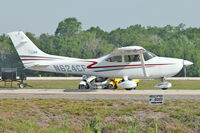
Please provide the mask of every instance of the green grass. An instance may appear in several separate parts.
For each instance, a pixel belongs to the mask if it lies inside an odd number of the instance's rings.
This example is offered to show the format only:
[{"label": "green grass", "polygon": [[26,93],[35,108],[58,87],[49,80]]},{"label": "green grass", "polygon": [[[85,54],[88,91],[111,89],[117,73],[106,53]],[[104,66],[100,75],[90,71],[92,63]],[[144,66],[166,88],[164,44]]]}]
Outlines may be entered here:
[{"label": "green grass", "polygon": [[[80,84],[80,80],[27,80],[23,82],[29,85],[24,88],[31,89],[77,89],[78,87],[79,82]],[[19,88],[17,84],[17,82],[13,82],[13,88]],[[4,82],[1,82],[0,85],[1,88],[5,88],[4,86]],[[10,87],[9,83],[6,88],[10,88]]]},{"label": "green grass", "polygon": [[[172,87],[168,89],[177,90],[199,90],[200,88],[200,81],[196,80],[169,80],[166,82],[168,82],[172,83]],[[145,89],[143,90],[150,90],[157,89],[159,88],[154,88],[154,85],[159,83],[161,81],[159,80],[140,80],[139,86],[137,88],[138,90],[142,89],[141,90]]]},{"label": "green grass", "polygon": [[200,123],[200,101],[187,100],[165,101],[165,104],[161,105],[149,105],[148,101],[140,100],[79,100],[57,99],[0,99],[0,132],[5,133],[13,132],[28,133],[26,132],[33,133],[72,133],[76,132],[81,133],[92,133],[96,130],[98,132],[102,130],[109,132],[142,133],[158,133],[162,132],[167,133],[178,133],[199,132],[200,130],[199,121]]},{"label": "green grass", "polygon": [[[26,83],[30,86],[26,86],[25,88],[30,89],[77,89],[79,84],[80,80],[26,80],[25,83]],[[199,90],[200,88],[200,81],[196,80],[172,80],[168,82],[171,82],[172,84],[172,88],[168,88],[174,90],[176,89],[179,90]],[[151,90],[156,89],[158,88],[154,88],[154,85],[160,82],[159,80],[140,80],[139,87],[138,85],[137,90]],[[18,86],[16,82],[13,82],[13,88],[18,88]],[[4,88],[4,82],[1,82],[0,84],[0,88]],[[10,88],[9,84],[6,88]]]}]

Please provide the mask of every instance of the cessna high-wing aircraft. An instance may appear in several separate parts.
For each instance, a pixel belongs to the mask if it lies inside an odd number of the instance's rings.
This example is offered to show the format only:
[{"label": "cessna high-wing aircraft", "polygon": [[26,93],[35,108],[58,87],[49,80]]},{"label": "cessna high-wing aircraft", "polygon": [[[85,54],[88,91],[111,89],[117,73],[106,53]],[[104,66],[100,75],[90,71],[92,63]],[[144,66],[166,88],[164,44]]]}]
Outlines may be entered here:
[{"label": "cessna high-wing aircraft", "polygon": [[68,73],[73,74],[86,75],[84,81],[80,82],[81,88],[90,88],[96,84],[91,83],[95,77],[107,77],[108,79],[101,82],[101,84],[109,84],[109,78],[123,78],[122,82],[117,85],[120,87],[129,89],[134,88],[137,86],[136,82],[130,79],[138,78],[141,79],[161,79],[161,82],[154,87],[165,89],[171,87],[171,83],[163,81],[165,77],[170,77],[175,75],[182,69],[184,65],[187,66],[194,64],[189,61],[181,59],[173,58],[159,57],[152,53],[139,46],[131,46],[115,49],[112,53],[102,57],[95,59],[83,59],[67,57],[51,55],[43,52],[37,47],[33,43],[22,31],[17,31],[9,33],[8,34],[12,41],[25,68],[32,70],[53,72],[60,73]]}]

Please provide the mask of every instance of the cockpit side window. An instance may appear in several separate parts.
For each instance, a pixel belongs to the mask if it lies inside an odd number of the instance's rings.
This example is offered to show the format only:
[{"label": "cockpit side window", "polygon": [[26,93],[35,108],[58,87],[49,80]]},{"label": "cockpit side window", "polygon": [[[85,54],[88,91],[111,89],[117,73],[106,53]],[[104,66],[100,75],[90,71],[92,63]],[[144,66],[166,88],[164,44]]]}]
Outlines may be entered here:
[{"label": "cockpit side window", "polygon": [[112,56],[114,57],[107,58],[106,61],[111,62],[122,62],[122,56]]},{"label": "cockpit side window", "polygon": [[138,55],[125,55],[125,62],[136,62],[140,61],[140,56]]},{"label": "cockpit side window", "polygon": [[155,57],[156,57],[156,55],[148,51],[147,51],[143,54],[144,56],[144,60],[146,61]]}]

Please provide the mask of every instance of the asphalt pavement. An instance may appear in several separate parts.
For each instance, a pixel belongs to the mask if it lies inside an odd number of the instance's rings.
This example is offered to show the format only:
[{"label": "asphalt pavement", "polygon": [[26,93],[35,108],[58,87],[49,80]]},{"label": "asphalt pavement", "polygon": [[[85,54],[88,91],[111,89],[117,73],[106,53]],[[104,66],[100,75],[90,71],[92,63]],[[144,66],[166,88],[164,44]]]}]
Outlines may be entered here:
[{"label": "asphalt pavement", "polygon": [[196,100],[200,100],[200,90],[133,90],[129,91],[125,90],[107,90],[95,89],[97,90],[91,89],[84,89],[86,90],[78,89],[0,89],[0,98],[55,98],[74,99],[130,99],[147,100],[149,97],[149,95],[163,95],[166,100],[186,99]]}]

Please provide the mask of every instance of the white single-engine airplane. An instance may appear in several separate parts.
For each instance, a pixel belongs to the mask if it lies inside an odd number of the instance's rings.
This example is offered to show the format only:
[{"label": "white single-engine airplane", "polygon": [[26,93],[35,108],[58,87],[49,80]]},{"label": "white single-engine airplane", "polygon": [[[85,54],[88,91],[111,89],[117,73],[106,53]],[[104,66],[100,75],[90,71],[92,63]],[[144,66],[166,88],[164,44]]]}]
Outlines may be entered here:
[{"label": "white single-engine airplane", "polygon": [[165,89],[171,87],[171,83],[163,81],[165,77],[170,77],[175,75],[182,69],[184,65],[187,66],[194,64],[189,61],[181,59],[173,58],[159,57],[152,53],[139,46],[131,46],[119,48],[115,50],[110,54],[97,59],[83,59],[67,57],[51,55],[45,53],[35,46],[31,40],[21,31],[12,32],[8,34],[12,41],[25,68],[32,70],[53,72],[60,73],[66,73],[83,75],[87,75],[84,79],[80,84],[79,87],[84,88],[91,88],[98,85],[94,80],[97,77],[107,77],[107,79],[101,81],[101,84],[108,85],[109,81],[109,78],[123,78],[122,82],[117,85],[122,88],[131,89],[137,86],[136,82],[130,79],[138,78],[141,79],[161,79],[161,82],[154,86],[158,88]]}]

